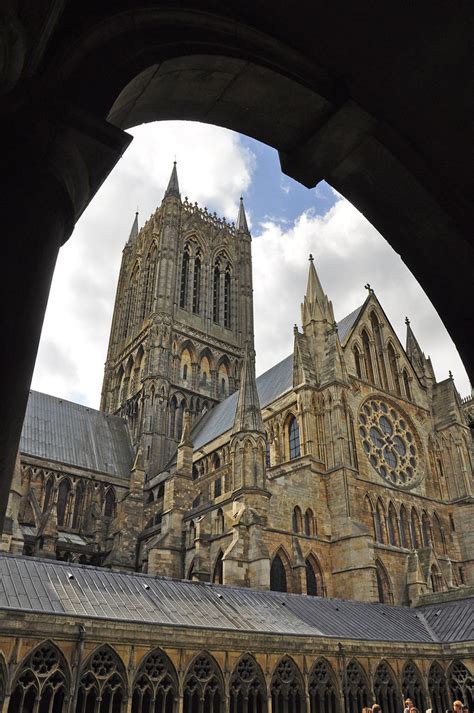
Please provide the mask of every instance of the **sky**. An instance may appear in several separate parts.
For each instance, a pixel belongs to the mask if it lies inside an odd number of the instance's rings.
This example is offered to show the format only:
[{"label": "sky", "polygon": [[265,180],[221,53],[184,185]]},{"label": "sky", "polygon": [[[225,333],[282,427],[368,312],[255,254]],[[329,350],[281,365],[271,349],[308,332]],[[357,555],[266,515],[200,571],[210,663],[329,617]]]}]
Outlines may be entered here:
[{"label": "sky", "polygon": [[364,285],[369,282],[403,345],[405,343],[405,315],[410,317],[412,329],[426,355],[430,354],[438,381],[447,378],[450,369],[461,397],[470,394],[469,380],[454,345],[431,303],[402,260],[360,212],[324,182],[309,190],[282,174],[276,151],[254,140],[219,127],[190,122],[158,122],[130,130],[135,139],[78,222],[71,238],[61,249],[51,289],[33,380],[31,388],[98,409],[122,250],[138,208],[140,227],[160,204],[170,176],[173,160],[177,160],[181,195],[231,221],[237,218],[239,198],[242,194],[252,235],[255,330],[257,373],[261,373],[291,352],[293,345],[293,324],[301,325],[300,307],[306,287],[309,253],[313,254],[321,283],[332,302],[337,321],[363,303],[367,294]]}]

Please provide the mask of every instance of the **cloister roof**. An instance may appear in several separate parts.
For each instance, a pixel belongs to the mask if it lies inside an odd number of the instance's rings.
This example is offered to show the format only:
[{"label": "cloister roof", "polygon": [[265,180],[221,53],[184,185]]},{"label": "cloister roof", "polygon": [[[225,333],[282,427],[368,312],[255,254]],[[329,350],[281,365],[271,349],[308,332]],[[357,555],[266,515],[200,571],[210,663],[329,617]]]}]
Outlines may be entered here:
[{"label": "cloister roof", "polygon": [[288,635],[300,635],[361,640],[430,643],[468,640],[473,634],[474,598],[417,609],[405,607],[229,587],[164,578],[142,574],[118,572],[87,566],[0,553],[0,609],[13,610],[181,627]]}]

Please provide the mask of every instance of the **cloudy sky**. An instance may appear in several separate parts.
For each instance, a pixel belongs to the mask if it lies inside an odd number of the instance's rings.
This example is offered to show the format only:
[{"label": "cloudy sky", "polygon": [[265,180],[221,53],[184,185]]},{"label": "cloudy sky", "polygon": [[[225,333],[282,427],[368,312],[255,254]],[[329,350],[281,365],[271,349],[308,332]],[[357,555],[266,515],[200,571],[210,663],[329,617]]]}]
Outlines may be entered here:
[{"label": "cloudy sky", "polygon": [[188,122],[162,122],[133,129],[134,141],[80,220],[70,240],[61,250],[52,286],[32,388],[98,408],[121,253],[138,207],[141,226],[161,201],[175,157],[177,161],[181,194],[231,220],[236,219],[239,197],[242,193],[253,238],[253,274],[257,369],[260,373],[291,352],[293,341],[293,325],[300,322],[300,306],[305,290],[309,253],[313,254],[322,284],[333,304],[337,321],[365,301],[365,284],[369,281],[399,337],[405,342],[404,316],[408,315],[422,349],[431,356],[438,380],[446,378],[451,368],[462,397],[470,393],[469,383],[457,351],[430,302],[396,253],[356,209],[324,183],[307,190],[280,172],[277,152],[257,142],[221,128]]}]

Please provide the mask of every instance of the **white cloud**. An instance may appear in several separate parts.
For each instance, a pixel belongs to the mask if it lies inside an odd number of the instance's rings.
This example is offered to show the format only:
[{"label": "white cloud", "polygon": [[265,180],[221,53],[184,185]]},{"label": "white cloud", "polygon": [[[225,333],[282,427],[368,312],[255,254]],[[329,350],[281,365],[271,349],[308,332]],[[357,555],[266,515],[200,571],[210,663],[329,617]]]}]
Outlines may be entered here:
[{"label": "white cloud", "polygon": [[[61,251],[52,287],[32,388],[98,407],[121,254],[138,204],[141,225],[160,203],[176,155],[182,195],[232,220],[236,217],[239,195],[249,189],[256,157],[243,146],[237,134],[212,126],[182,122],[165,122],[132,130],[136,138],[79,222],[73,235]],[[293,225],[279,216],[266,219],[264,224],[253,228],[255,320],[258,371],[266,369],[292,350],[293,324],[300,321],[300,306],[305,291],[308,253],[313,252],[322,283],[332,301],[338,320],[364,301],[366,295],[363,285],[370,282],[399,335],[403,337],[405,313],[409,315],[422,348],[431,355],[438,378],[446,377],[449,369],[453,370],[458,387],[463,395],[468,393],[467,378],[453,345],[435,312],[419,286],[399,258],[368,222],[346,201],[341,199],[323,216],[304,212]],[[257,211],[247,204],[248,222]]]}]

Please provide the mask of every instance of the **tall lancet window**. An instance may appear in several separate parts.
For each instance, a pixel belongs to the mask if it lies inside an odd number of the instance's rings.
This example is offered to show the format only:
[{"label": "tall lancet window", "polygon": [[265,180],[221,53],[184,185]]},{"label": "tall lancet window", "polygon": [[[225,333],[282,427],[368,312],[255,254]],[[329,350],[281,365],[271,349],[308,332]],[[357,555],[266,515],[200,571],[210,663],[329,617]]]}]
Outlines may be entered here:
[{"label": "tall lancet window", "polygon": [[144,294],[142,319],[145,319],[152,312],[153,306],[153,301],[155,285],[157,256],[156,245],[154,245],[150,251],[147,259],[144,285],[145,287]]},{"label": "tall lancet window", "polygon": [[220,300],[220,274],[219,263],[217,262],[214,268],[213,277],[213,321],[219,324]]},{"label": "tall lancet window", "polygon": [[224,287],[224,325],[227,329],[231,327],[231,281],[230,266],[227,266],[225,274]]},{"label": "tall lancet window", "polygon": [[190,246],[186,245],[183,252],[181,272],[180,295],[179,304],[181,308],[185,309],[187,304],[187,296],[189,273],[189,262],[190,260],[189,247]]},{"label": "tall lancet window", "polygon": [[200,314],[200,303],[201,281],[201,258],[199,254],[195,258],[194,264],[193,285],[193,299],[192,310],[194,314]]},{"label": "tall lancet window", "polygon": [[398,371],[397,359],[395,351],[391,342],[388,347],[388,353],[391,373],[395,390],[398,395],[401,395],[400,383]]}]

